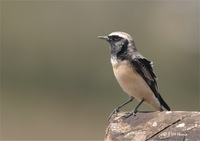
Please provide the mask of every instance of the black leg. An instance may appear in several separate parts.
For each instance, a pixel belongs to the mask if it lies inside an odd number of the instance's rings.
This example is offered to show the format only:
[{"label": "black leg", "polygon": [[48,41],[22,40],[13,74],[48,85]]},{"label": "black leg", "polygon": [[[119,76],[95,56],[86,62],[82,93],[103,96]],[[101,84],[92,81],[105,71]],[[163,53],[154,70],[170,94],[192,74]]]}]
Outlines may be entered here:
[{"label": "black leg", "polygon": [[137,105],[135,109],[130,112],[130,113],[123,117],[125,118],[125,119],[129,117],[134,114],[134,115],[139,111],[137,110],[141,104],[146,100],[142,99],[138,105]]},{"label": "black leg", "polygon": [[124,103],[118,107],[114,109],[111,113],[108,118],[108,121],[110,119],[112,115],[118,113],[120,108],[121,108],[132,101],[133,101],[134,97],[129,97],[129,100]]}]

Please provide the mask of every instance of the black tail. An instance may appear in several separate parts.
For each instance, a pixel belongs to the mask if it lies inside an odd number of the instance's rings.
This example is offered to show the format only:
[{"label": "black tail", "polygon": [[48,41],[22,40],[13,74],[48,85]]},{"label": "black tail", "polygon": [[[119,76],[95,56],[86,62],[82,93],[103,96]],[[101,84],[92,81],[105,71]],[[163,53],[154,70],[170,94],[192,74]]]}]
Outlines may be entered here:
[{"label": "black tail", "polygon": [[159,96],[159,101],[164,108],[169,111],[172,110],[170,108],[162,98],[160,94]]}]

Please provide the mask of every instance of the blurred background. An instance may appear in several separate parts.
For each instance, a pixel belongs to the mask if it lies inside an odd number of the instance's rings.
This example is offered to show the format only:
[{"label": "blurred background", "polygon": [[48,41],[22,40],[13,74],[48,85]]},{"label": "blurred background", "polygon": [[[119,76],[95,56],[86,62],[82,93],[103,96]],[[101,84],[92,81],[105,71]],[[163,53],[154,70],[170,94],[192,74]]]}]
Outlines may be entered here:
[{"label": "blurred background", "polygon": [[[110,53],[107,42],[98,39],[97,36],[102,35],[107,35],[114,31],[123,31],[128,33],[133,36],[138,49],[143,55],[154,62],[154,70],[158,78],[159,89],[162,96],[169,105],[173,111],[199,111],[200,107],[199,84],[199,1],[122,1],[124,2],[116,1],[1,1],[1,139],[14,140],[78,140],[82,139],[89,140],[103,140],[108,123],[107,118],[111,111],[129,98],[122,90],[115,79],[110,62]],[[130,111],[139,103],[136,100],[124,108],[123,111]],[[144,104],[140,107],[140,110],[153,110],[148,105]]]}]

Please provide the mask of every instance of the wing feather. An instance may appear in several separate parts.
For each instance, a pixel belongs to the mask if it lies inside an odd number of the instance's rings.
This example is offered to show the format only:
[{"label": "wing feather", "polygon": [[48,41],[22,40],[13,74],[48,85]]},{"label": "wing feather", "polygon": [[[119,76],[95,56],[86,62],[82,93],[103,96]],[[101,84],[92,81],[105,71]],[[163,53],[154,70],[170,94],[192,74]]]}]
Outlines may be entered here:
[{"label": "wing feather", "polygon": [[133,58],[131,62],[133,66],[134,66],[136,70],[143,78],[149,86],[152,91],[157,99],[158,98],[159,102],[160,100],[161,105],[162,105],[168,110],[170,110],[169,106],[168,106],[162,98],[158,91],[157,81],[156,83],[157,78],[153,71],[152,65],[153,67],[153,62],[141,56],[142,57],[138,56],[134,58]]}]

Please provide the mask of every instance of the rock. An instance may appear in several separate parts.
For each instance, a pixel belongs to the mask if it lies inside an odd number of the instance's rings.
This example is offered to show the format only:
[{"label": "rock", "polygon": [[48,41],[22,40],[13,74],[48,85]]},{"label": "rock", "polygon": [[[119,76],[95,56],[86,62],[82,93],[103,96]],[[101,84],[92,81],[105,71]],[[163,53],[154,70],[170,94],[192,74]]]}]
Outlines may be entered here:
[{"label": "rock", "polygon": [[126,112],[119,112],[118,114],[114,114],[111,118],[109,122],[109,124],[106,130],[105,141],[135,141],[156,140],[156,141],[163,140],[173,140],[178,141],[182,140],[195,141],[200,141],[200,112],[178,111],[165,111],[161,112],[138,112],[135,117],[134,115],[126,119],[122,117],[128,113]]}]

